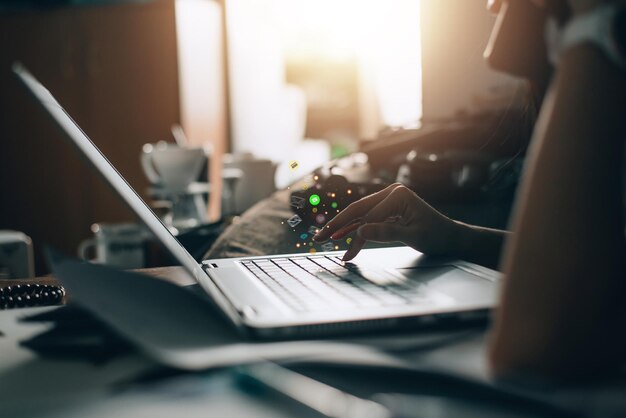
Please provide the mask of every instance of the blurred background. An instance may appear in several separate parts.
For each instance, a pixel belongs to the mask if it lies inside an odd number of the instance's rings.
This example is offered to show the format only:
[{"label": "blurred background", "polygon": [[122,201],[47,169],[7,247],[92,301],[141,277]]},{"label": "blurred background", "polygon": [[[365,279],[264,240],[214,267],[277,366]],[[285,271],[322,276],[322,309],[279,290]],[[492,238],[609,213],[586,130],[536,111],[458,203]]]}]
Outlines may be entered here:
[{"label": "blurred background", "polygon": [[[282,189],[329,161],[364,150],[371,159],[405,136],[414,140],[430,126],[480,120],[485,128],[502,123],[501,111],[524,106],[520,81],[488,69],[481,57],[495,19],[486,11],[485,0],[277,0],[31,1],[0,1],[0,230],[22,231],[33,240],[37,273],[47,272],[40,252],[44,242],[69,253],[82,252],[85,258],[112,260],[116,258],[99,247],[101,236],[118,236],[119,247],[131,254],[140,233],[133,227],[134,217],[97,175],[84,164],[12,75],[11,64],[19,60],[44,83],[82,128],[175,233],[224,220],[226,215],[239,215],[277,189]],[[167,163],[193,167],[183,185],[174,185]],[[144,252],[140,258],[122,257],[121,266],[134,267],[149,265]],[[472,141],[470,149],[482,150],[491,139]],[[383,167],[394,181],[399,164]],[[404,158],[414,146],[403,146],[396,152]],[[517,156],[517,148],[499,156],[508,158]],[[222,232],[222,226],[210,232],[214,238]]]}]

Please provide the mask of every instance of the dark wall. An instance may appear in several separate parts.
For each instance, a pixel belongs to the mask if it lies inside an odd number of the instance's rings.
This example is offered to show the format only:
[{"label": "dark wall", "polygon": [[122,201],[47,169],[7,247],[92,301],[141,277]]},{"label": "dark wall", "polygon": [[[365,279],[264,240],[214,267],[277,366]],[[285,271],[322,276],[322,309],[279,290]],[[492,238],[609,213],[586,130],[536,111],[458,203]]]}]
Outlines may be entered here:
[{"label": "dark wall", "polygon": [[165,0],[140,4],[64,8],[0,14],[0,228],[21,230],[32,237],[36,247],[37,273],[46,272],[40,252],[44,243],[52,245],[69,254],[74,254],[80,241],[91,235],[90,225],[95,222],[116,222],[133,220],[133,215],[101,179],[87,167],[44,113],[32,100],[10,71],[11,64],[19,59],[39,80],[43,82],[95,143],[140,193],[144,192],[147,182],[138,163],[141,144],[168,138],[171,124],[179,120],[178,84],[174,2]]}]

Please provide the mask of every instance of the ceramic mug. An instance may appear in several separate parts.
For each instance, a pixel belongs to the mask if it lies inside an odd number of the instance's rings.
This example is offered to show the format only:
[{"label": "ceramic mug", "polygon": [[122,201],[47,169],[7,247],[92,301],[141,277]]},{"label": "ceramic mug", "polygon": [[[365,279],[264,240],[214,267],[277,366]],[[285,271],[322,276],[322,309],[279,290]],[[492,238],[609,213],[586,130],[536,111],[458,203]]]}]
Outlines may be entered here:
[{"label": "ceramic mug", "polygon": [[275,183],[275,176],[276,166],[272,161],[265,159],[257,159],[250,153],[241,153],[239,154],[226,154],[223,158],[223,173],[235,169],[239,170],[241,174],[237,182],[234,186],[234,196],[231,197],[235,202],[223,202],[223,207],[233,208],[235,213],[242,213],[257,202],[269,196],[276,190]]},{"label": "ceramic mug", "polygon": [[[80,243],[78,250],[78,254],[80,258],[100,264],[104,264],[124,269],[140,268],[144,267],[144,240],[146,235],[143,226],[136,224],[109,224],[100,223],[92,225],[91,229],[95,236]],[[93,256],[89,255],[93,252]]]},{"label": "ceramic mug", "polygon": [[207,160],[207,153],[204,148],[189,148],[180,146],[162,141],[155,144],[145,144],[142,149],[141,162],[144,171],[147,177],[152,184],[162,186],[167,189],[174,192],[184,192],[190,184],[198,180],[198,178]]}]

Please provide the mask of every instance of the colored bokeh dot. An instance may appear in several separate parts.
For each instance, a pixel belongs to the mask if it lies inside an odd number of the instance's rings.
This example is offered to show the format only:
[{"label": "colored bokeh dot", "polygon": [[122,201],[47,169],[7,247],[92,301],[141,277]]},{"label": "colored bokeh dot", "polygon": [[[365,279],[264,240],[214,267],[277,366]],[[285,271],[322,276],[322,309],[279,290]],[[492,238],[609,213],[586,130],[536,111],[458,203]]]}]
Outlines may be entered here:
[{"label": "colored bokeh dot", "polygon": [[315,254],[317,252],[315,248],[312,248],[308,251],[312,254]]},{"label": "colored bokeh dot", "polygon": [[332,208],[336,209],[338,205],[337,202],[332,202],[331,204]]},{"label": "colored bokeh dot", "polygon": [[313,213],[317,213],[318,209],[317,208],[313,208],[312,211]]},{"label": "colored bokeh dot", "polygon": [[315,194],[313,194],[309,197],[309,201],[311,205],[316,206],[320,203],[320,199],[319,195]]},{"label": "colored bokeh dot", "polygon": [[346,243],[349,244],[352,242],[352,238],[350,237],[346,239]]},{"label": "colored bokeh dot", "polygon": [[319,214],[320,215],[317,215],[315,219],[318,224],[322,224],[324,223],[326,219],[323,215]]}]

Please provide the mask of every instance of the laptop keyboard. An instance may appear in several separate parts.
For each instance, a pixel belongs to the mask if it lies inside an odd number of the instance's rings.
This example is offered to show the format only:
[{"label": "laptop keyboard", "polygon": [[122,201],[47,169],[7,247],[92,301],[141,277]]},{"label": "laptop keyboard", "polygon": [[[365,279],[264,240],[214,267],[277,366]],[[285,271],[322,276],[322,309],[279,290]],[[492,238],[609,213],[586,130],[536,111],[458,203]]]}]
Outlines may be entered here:
[{"label": "laptop keyboard", "polygon": [[393,275],[387,272],[362,270],[353,264],[343,264],[337,256],[295,256],[295,257],[259,259],[240,261],[244,266],[276,295],[295,311],[312,311],[336,308],[361,308],[402,305],[412,302],[411,296],[413,288],[408,280]]}]

